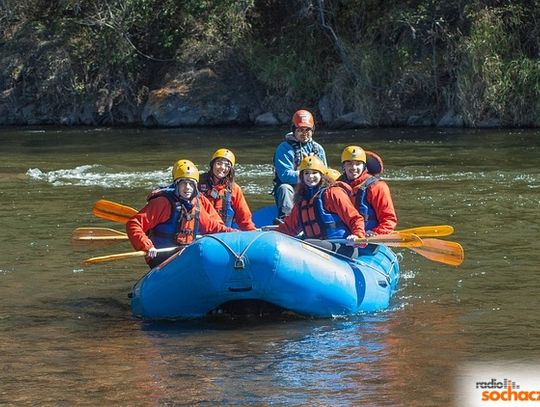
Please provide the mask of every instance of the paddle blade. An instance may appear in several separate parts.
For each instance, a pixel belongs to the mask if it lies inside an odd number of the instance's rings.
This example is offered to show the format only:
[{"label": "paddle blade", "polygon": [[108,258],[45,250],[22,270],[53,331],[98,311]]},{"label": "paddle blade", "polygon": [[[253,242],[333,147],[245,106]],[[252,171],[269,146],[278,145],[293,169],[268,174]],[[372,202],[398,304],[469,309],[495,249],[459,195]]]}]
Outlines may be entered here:
[{"label": "paddle blade", "polygon": [[108,228],[92,227],[79,227],[74,230],[72,234],[72,239],[82,241],[107,241],[128,240],[127,234],[123,232],[116,230]]},{"label": "paddle blade", "polygon": [[447,241],[439,239],[423,239],[423,247],[411,249],[419,254],[431,260],[445,264],[455,266],[461,265],[464,260],[464,251],[462,247],[459,243],[451,241]]},{"label": "paddle blade", "polygon": [[451,235],[454,231],[453,226],[449,225],[437,225],[435,226],[424,226],[405,229],[397,231],[396,232],[400,233],[404,233],[415,234],[420,237],[438,237],[447,236]]},{"label": "paddle blade", "polygon": [[406,247],[408,248],[419,247],[423,245],[422,239],[415,234],[411,234],[395,232],[389,234],[379,235],[371,237],[358,239],[353,242],[358,245],[369,244],[384,244],[391,247]]},{"label": "paddle blade", "polygon": [[114,261],[121,260],[134,257],[141,257],[146,255],[146,251],[135,251],[133,252],[128,252],[102,256],[94,257],[84,260],[83,263],[85,265],[89,265],[98,263]]},{"label": "paddle blade", "polygon": [[133,216],[137,213],[137,210],[128,206],[102,199],[96,202],[94,206],[92,211],[95,216],[105,219],[121,223],[125,223]]}]

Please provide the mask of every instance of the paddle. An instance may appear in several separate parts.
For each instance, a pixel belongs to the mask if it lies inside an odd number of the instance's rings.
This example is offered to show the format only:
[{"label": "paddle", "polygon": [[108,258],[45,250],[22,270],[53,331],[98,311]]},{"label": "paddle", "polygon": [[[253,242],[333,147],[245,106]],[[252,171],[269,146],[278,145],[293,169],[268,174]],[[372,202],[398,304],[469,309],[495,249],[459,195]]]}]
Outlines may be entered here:
[{"label": "paddle", "polygon": [[108,228],[96,227],[79,227],[74,230],[72,234],[72,239],[80,241],[115,241],[128,240],[128,237],[126,233],[116,230]]},{"label": "paddle", "polygon": [[[86,265],[112,261],[121,260],[134,257],[141,257],[146,255],[146,251],[131,251],[133,252],[128,252],[108,255],[89,258],[83,261],[83,264]],[[171,247],[167,248],[156,249],[158,253],[172,251],[178,249],[178,247]]]},{"label": "paddle", "polygon": [[[407,247],[426,258],[433,261],[454,266],[458,266],[464,261],[464,252],[462,246],[456,242],[430,238],[420,240],[421,246],[414,241],[412,243],[407,240],[401,242],[391,239],[387,242],[377,242],[372,240],[380,236],[376,236],[371,238],[354,240],[354,246],[363,245],[368,241],[368,243],[384,244],[391,247]],[[330,242],[344,244],[350,244],[351,242],[345,239],[330,240]],[[398,236],[403,237],[403,233],[399,231]],[[381,238],[389,235],[380,235]],[[376,239],[379,241],[383,239]]]},{"label": "paddle", "polygon": [[97,201],[94,206],[92,211],[95,216],[105,219],[121,223],[126,223],[131,217],[137,213],[137,210],[128,206],[110,201],[103,199]]}]

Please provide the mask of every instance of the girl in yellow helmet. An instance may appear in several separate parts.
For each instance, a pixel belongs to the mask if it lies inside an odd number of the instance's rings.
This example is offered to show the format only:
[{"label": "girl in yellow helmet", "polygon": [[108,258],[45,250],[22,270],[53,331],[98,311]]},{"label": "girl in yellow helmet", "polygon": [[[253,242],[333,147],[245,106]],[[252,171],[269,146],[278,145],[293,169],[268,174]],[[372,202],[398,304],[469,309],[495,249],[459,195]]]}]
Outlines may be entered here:
[{"label": "girl in yellow helmet", "polygon": [[277,230],[286,234],[296,236],[302,231],[306,239],[341,239],[346,238],[353,241],[365,235],[363,218],[354,207],[349,198],[350,187],[341,182],[335,182],[326,175],[327,169],[322,160],[315,156],[308,156],[303,159],[299,165],[300,181],[295,190],[293,210],[284,218],[283,223],[278,226]]},{"label": "girl in yellow helmet", "polygon": [[236,161],[234,153],[226,148],[219,148],[213,155],[211,159],[208,172],[201,174],[201,178],[198,185],[200,191],[212,204],[226,226],[231,226],[234,220],[241,230],[255,230],[256,228],[252,220],[252,215],[241,188],[235,181],[235,167]]}]

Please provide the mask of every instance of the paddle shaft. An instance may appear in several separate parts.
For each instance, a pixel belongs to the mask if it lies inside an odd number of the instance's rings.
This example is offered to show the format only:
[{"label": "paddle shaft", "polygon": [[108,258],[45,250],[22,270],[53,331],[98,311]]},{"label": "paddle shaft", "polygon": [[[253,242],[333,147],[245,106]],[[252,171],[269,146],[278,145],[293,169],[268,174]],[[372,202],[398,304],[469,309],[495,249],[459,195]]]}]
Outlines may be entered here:
[{"label": "paddle shaft", "polygon": [[390,247],[418,247],[422,246],[422,240],[417,236],[413,234],[391,233],[392,234],[379,235],[371,237],[361,238],[356,239],[352,241],[345,239],[333,239],[329,240],[330,242],[349,245],[360,246],[370,244],[382,244],[386,245]]},{"label": "paddle shaft", "polygon": [[[131,251],[133,252],[128,252],[109,255],[103,256],[94,257],[84,260],[82,263],[86,265],[99,263],[112,261],[121,260],[134,257],[140,257],[144,256],[148,253],[144,251]],[[179,247],[171,247],[167,248],[162,248],[156,250],[159,253],[167,252],[179,249]]]},{"label": "paddle shaft", "polygon": [[109,241],[128,240],[128,235],[124,232],[113,229],[97,227],[79,227],[74,230],[72,234],[72,240],[91,241]]}]

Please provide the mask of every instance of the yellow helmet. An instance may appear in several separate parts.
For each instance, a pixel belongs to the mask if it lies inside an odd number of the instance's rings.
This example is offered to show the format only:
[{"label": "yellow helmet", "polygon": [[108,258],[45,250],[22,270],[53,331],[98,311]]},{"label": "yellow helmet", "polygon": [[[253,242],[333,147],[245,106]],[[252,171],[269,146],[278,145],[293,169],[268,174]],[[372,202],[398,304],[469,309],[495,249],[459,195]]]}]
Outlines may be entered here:
[{"label": "yellow helmet", "polygon": [[365,163],[366,163],[366,154],[364,150],[360,147],[358,146],[347,146],[343,151],[341,155],[341,161],[342,163],[346,161],[361,161]]},{"label": "yellow helmet", "polygon": [[338,170],[331,168],[327,168],[325,175],[327,176],[334,181],[336,181],[341,175],[341,174]]},{"label": "yellow helmet", "polygon": [[327,169],[325,165],[321,159],[316,156],[307,156],[305,157],[304,157],[299,166],[299,171],[310,170],[312,170],[320,172],[321,174],[325,174]]},{"label": "yellow helmet", "polygon": [[199,180],[199,172],[197,168],[194,163],[189,160],[182,159],[184,160],[179,160],[175,163],[173,167],[172,174],[173,182],[180,178],[187,178],[195,180],[197,183]]},{"label": "yellow helmet", "polygon": [[224,158],[230,161],[232,166],[234,167],[235,163],[235,156],[231,150],[224,148],[219,148],[213,155],[211,159],[211,161],[212,161],[217,158]]}]

